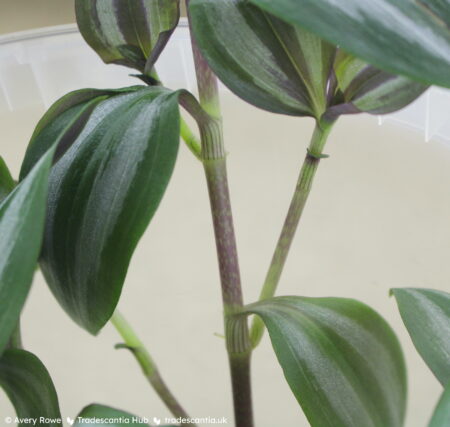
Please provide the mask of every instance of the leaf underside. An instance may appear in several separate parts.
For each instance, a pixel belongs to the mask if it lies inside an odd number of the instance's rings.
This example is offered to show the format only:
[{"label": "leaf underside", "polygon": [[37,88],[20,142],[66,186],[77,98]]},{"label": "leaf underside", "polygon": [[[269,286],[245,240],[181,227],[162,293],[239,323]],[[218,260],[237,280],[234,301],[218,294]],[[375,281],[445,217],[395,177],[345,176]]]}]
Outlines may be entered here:
[{"label": "leaf underside", "polygon": [[178,23],[180,14],[179,5],[179,0],[75,0],[75,7],[78,26],[82,35],[86,41],[106,63],[115,63],[137,69],[144,73],[150,70],[164,48]]},{"label": "leaf underside", "polygon": [[391,73],[404,75],[425,84],[433,84],[450,87],[450,8],[447,2],[428,0],[405,1],[401,0],[347,0],[343,2],[332,0],[251,0],[249,1],[295,26],[300,26],[374,65]]},{"label": "leaf underside", "polygon": [[299,116],[320,116],[325,109],[326,97],[326,86],[334,56],[335,48],[312,34],[285,24],[276,18],[241,0],[191,0],[189,8],[192,28],[197,42],[209,64],[221,80],[235,93],[246,101],[266,110],[278,113]]},{"label": "leaf underside", "polygon": [[230,90],[246,101],[258,107],[272,112],[297,116],[310,116],[319,120],[323,118],[333,120],[340,115],[367,112],[373,114],[384,114],[399,110],[412,102],[426,90],[427,86],[400,76],[395,76],[357,59],[314,34],[301,27],[292,25],[244,0],[191,0],[189,10],[194,37],[203,55],[212,69]]},{"label": "leaf underside", "polygon": [[[421,95],[429,87],[413,81],[402,76],[396,76],[376,68],[357,58],[339,49],[337,54],[334,66],[334,70],[339,90],[342,92],[344,100],[342,108],[344,109],[346,105],[351,104],[358,112],[366,112],[372,114],[387,114],[398,110],[409,104]],[[333,108],[340,109],[339,105]]]}]

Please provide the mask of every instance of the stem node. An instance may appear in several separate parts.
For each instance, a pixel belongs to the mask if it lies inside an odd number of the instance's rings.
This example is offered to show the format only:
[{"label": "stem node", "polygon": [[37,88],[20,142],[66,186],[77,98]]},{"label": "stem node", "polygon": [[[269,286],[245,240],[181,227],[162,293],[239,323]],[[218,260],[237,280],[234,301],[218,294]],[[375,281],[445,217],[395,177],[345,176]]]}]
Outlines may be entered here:
[{"label": "stem node", "polygon": [[[235,236],[232,215],[226,168],[226,153],[224,147],[220,106],[217,79],[198,48],[191,31],[191,38],[201,106],[210,118],[199,123],[202,148],[202,158],[207,182],[214,228],[222,291],[226,339],[233,391],[234,408],[236,427],[253,427],[253,418],[250,373],[251,344],[249,337],[247,321],[233,321],[231,315],[239,312],[243,305],[243,300]],[[185,3],[189,7],[189,0]]]},{"label": "stem node", "polygon": [[[290,206],[268,270],[260,296],[260,300],[270,298],[274,296],[292,243],[302,214],[309,195],[314,177],[321,159],[329,156],[322,153],[327,139],[334,122],[321,121],[317,123],[301,170]],[[262,338],[264,330],[264,324],[260,318],[255,317],[252,324],[250,336],[253,349],[258,345]]]}]

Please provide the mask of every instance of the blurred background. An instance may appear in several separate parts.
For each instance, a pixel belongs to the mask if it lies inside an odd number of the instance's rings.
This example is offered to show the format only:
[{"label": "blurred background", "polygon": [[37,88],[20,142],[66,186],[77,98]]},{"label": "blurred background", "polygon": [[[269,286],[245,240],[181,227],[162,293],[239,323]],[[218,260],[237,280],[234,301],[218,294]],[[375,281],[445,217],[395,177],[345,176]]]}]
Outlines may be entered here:
[{"label": "blurred background", "polygon": [[46,26],[66,24],[75,22],[74,4],[74,0],[0,0],[0,34],[31,29]]},{"label": "blurred background", "polygon": [[[444,119],[449,103],[448,92],[434,89],[405,111],[383,118],[365,115],[345,117],[338,122],[325,151],[332,156],[322,163],[279,288],[279,294],[354,297],[374,307],[390,322],[403,344],[409,373],[408,427],[425,427],[442,389],[417,353],[402,323],[394,300],[387,295],[390,287],[427,287],[449,291],[450,265],[450,176],[449,123]],[[175,173],[160,208],[134,255],[119,307],[147,345],[166,380],[192,416],[228,417],[228,425],[233,425],[227,362],[222,334],[221,298],[209,206],[202,168],[185,147],[181,146]],[[104,65],[84,43],[74,27],[73,0],[0,0],[0,99],[0,152],[17,177],[23,155],[35,125],[52,102],[70,90],[83,87],[118,87],[137,83],[123,67]],[[283,117],[254,109],[221,88],[227,148],[229,152],[230,181],[246,302],[256,300],[290,200],[313,125],[311,120]],[[96,401],[147,417],[169,415],[145,381],[130,353],[112,348],[121,340],[109,324],[98,337],[92,337],[75,325],[59,307],[38,273],[23,315],[24,345],[42,359],[55,381],[63,416],[74,416],[86,405]],[[308,425],[288,387],[266,336],[254,356],[253,365],[256,427],[303,427]],[[158,72],[169,87],[196,90],[187,28],[179,27],[158,65]],[[14,412],[4,394],[0,393],[0,423]],[[12,35],[10,33],[55,25],[60,27]]]},{"label": "blurred background", "polygon": [[[74,0],[0,0],[0,34],[48,26],[75,23]],[[182,8],[182,14],[185,15],[184,2]]]}]

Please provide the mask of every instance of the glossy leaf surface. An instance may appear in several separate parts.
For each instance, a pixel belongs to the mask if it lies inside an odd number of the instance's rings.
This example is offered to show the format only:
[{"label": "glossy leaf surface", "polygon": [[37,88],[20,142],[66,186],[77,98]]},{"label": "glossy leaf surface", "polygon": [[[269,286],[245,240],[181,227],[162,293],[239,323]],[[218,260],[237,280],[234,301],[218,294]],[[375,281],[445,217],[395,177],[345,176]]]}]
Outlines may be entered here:
[{"label": "glossy leaf surface", "polygon": [[450,9],[448,2],[429,0],[406,1],[402,0],[349,0],[345,1],[327,0],[249,0],[254,4],[292,24],[300,26],[341,47],[347,51],[386,71],[407,76],[427,84],[434,84],[450,87]]},{"label": "glossy leaf surface", "polygon": [[20,175],[20,179],[24,178],[39,159],[52,145],[56,144],[57,148],[55,154],[54,161],[58,160],[70,146],[82,130],[96,105],[102,101],[115,95],[131,92],[142,89],[142,86],[134,86],[130,88],[110,90],[84,89],[71,92],[56,101],[43,116],[37,125],[34,131],[26,152],[24,160],[22,164]]},{"label": "glossy leaf surface", "polygon": [[178,150],[179,128],[178,93],[154,87],[123,94],[101,102],[95,109],[80,134],[53,168],[50,176],[48,210],[42,255],[40,265],[48,284],[61,305],[76,322],[95,335],[110,318],[117,304],[133,251],[157,208],[171,176]]},{"label": "glossy leaf surface", "polygon": [[248,306],[245,311],[260,316],[268,329],[274,349],[289,384],[312,426],[335,427],[391,427],[403,425],[406,395],[406,377],[404,361],[398,340],[388,324],[375,312],[367,306],[354,300],[338,298],[277,297]]},{"label": "glossy leaf surface", "polygon": [[293,26],[243,0],[192,0],[189,8],[194,36],[202,53],[215,73],[233,92],[251,104],[269,111],[283,114],[314,117],[320,121],[323,114],[331,120],[342,114],[366,112],[374,114],[383,114],[399,110],[413,101],[426,90],[427,86],[380,70],[342,51],[310,32],[298,26]]},{"label": "glossy leaf surface", "polygon": [[450,382],[450,294],[441,291],[428,289],[402,288],[404,289],[397,288],[392,291],[397,301],[400,313],[403,321],[409,333],[416,348],[429,367],[443,386]]},{"label": "glossy leaf surface", "polygon": [[434,412],[433,416],[429,425],[429,427],[446,427],[450,425],[450,383],[449,383],[443,393]]},{"label": "glossy leaf surface", "polygon": [[334,107],[345,112],[365,112],[373,114],[387,114],[398,110],[409,104],[421,95],[428,87],[422,84],[414,82],[405,77],[393,75],[374,67],[359,59],[340,50],[339,50],[336,57],[334,68],[337,81],[337,87],[343,94],[343,100],[342,105]]},{"label": "glossy leaf surface", "polygon": [[46,153],[28,175],[3,201],[0,205],[0,299],[2,306],[0,313],[0,354],[2,353],[17,322],[24,303],[28,294],[40,251],[44,227],[48,181],[48,176],[52,160],[53,150]]},{"label": "glossy leaf surface", "polygon": [[308,32],[291,26],[241,0],[191,0],[189,9],[195,38],[210,66],[222,81],[235,93],[246,101],[266,110],[278,113],[301,116],[319,116],[325,111],[327,82],[334,57],[335,48]]},{"label": "glossy leaf surface", "polygon": [[15,187],[15,183],[5,162],[3,158],[0,155],[0,204]]},{"label": "glossy leaf surface", "polygon": [[[83,409],[79,415],[75,419],[74,427],[83,427],[92,426],[91,418],[96,420],[95,425],[101,427],[119,427],[131,425],[148,427],[148,424],[138,421],[139,417],[120,410],[97,404],[92,404]],[[102,420],[108,420],[108,422],[99,422]]]},{"label": "glossy leaf surface", "polygon": [[[36,426],[41,427],[47,426],[52,427],[62,427],[61,416],[56,391],[48,371],[39,359],[31,353],[23,350],[16,349],[6,350],[0,359],[0,385],[5,391],[12,403],[16,411],[17,417],[34,421]],[[31,424],[24,422],[18,424],[21,427]],[[40,420],[42,416],[45,420]]]},{"label": "glossy leaf surface", "polygon": [[106,63],[114,63],[134,68],[144,72],[147,67],[149,71],[168,41],[179,20],[179,0],[75,0],[77,21],[80,31],[86,41]]}]

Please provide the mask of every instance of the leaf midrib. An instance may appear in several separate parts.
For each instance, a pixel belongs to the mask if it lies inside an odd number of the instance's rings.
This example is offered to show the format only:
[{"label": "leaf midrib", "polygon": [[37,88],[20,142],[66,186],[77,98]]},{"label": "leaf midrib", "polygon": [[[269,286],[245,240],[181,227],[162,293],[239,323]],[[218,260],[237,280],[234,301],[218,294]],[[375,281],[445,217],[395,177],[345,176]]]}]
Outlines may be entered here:
[{"label": "leaf midrib", "polygon": [[292,56],[288,48],[273,25],[269,18],[267,13],[262,11],[263,16],[269,25],[276,38],[283,49],[293,67],[301,81],[303,82],[307,91],[308,99],[312,105],[313,112],[316,117],[320,117],[324,111],[324,109],[318,103],[316,98],[314,89],[309,83],[309,79],[305,78],[308,76],[303,76],[302,72],[298,65]]}]

